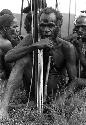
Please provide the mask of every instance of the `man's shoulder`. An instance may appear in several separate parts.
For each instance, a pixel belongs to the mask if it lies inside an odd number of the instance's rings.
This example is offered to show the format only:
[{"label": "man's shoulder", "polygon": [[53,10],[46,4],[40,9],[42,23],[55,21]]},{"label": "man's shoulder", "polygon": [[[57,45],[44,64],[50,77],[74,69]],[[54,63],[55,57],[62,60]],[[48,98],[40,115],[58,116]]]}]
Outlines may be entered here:
[{"label": "man's shoulder", "polygon": [[75,57],[76,53],[75,48],[73,44],[67,41],[64,41],[62,45],[63,54],[64,54],[67,60],[73,59],[72,58],[73,56],[75,60]]},{"label": "man's shoulder", "polygon": [[0,38],[0,48],[7,51],[8,50],[12,49],[12,45],[10,41],[6,39]]},{"label": "man's shoulder", "polygon": [[63,47],[67,48],[71,48],[74,47],[72,43],[65,40],[64,39],[63,46]]},{"label": "man's shoulder", "polygon": [[77,38],[78,34],[77,33],[73,33],[67,36],[63,37],[64,40],[71,42],[75,39]]},{"label": "man's shoulder", "polygon": [[10,44],[11,42],[9,40],[2,38],[0,38],[0,43],[5,44]]},{"label": "man's shoulder", "polygon": [[73,44],[66,40],[62,38],[57,37],[59,38],[57,38],[57,44],[59,42],[63,48],[68,49],[73,47]]},{"label": "man's shoulder", "polygon": [[64,55],[68,58],[72,55],[75,55],[75,48],[73,44],[61,38],[58,39],[62,42],[61,43],[60,47]]},{"label": "man's shoulder", "polygon": [[76,55],[75,48],[73,44],[65,40],[61,39],[61,48],[60,46],[61,50],[62,54],[63,52],[64,58],[67,60],[65,61],[72,62],[70,61],[75,61],[76,57]]}]

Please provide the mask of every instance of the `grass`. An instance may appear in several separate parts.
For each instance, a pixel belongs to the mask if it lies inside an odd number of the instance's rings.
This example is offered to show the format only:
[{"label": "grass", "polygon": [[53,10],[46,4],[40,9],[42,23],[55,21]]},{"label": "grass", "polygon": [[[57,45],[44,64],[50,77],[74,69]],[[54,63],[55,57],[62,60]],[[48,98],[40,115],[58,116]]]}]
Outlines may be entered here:
[{"label": "grass", "polygon": [[[43,113],[41,114],[39,114],[35,104],[34,101],[30,101],[27,107],[27,104],[23,104],[22,101],[25,97],[25,90],[20,89],[16,90],[11,101],[10,100],[9,111],[10,119],[5,119],[1,121],[0,120],[1,125],[85,125],[86,123],[86,88],[85,88],[81,90],[75,93],[74,93],[69,89],[70,90],[65,90],[63,94],[56,99],[51,101],[49,104],[45,104],[45,102],[43,108]],[[3,91],[0,91],[3,95],[4,87],[3,85],[2,90]]]}]

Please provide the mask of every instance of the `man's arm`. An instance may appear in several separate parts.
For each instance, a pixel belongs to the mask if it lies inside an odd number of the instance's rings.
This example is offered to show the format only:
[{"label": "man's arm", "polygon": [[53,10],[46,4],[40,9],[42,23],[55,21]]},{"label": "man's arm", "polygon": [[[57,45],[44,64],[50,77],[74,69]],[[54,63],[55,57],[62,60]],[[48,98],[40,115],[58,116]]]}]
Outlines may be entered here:
[{"label": "man's arm", "polygon": [[59,40],[63,45],[62,50],[63,48],[64,59],[65,57],[67,71],[69,78],[69,82],[70,82],[74,79],[75,79],[76,76],[77,78],[77,74],[76,61],[76,55],[75,48],[73,44],[58,37],[57,36],[57,40]]},{"label": "man's arm", "polygon": [[86,60],[84,52],[81,50],[83,50],[83,46],[82,39],[80,39],[75,41],[74,42],[75,46],[79,57],[81,63],[83,67],[86,67]]},{"label": "man's arm", "polygon": [[12,62],[24,57],[27,53],[31,52],[29,48],[29,47],[32,43],[33,42],[32,35],[30,34],[27,36],[22,40],[21,41],[19,44],[9,51],[8,52],[5,56],[5,61],[8,62]]},{"label": "man's arm", "polygon": [[84,54],[82,53],[78,56],[80,57],[80,61],[83,67],[86,67],[86,59]]},{"label": "man's arm", "polygon": [[76,78],[77,77],[77,73],[76,62],[76,56],[74,46],[70,43],[67,45],[65,45],[64,52],[66,60],[66,65],[67,71],[69,78],[69,82],[70,82]]}]

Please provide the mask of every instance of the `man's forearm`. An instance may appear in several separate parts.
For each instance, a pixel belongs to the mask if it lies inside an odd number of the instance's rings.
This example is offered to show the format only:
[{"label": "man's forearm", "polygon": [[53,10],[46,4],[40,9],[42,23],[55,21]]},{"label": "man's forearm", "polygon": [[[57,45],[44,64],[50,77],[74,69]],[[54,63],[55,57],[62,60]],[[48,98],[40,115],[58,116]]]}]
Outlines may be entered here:
[{"label": "man's forearm", "polygon": [[81,53],[80,56],[80,61],[82,65],[82,66],[86,67],[86,60],[85,55]]}]

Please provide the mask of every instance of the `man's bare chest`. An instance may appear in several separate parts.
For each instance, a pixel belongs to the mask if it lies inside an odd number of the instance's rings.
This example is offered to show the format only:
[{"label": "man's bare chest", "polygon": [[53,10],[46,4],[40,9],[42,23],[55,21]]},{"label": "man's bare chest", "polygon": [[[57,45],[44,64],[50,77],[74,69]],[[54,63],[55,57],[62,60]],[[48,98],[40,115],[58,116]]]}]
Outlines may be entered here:
[{"label": "man's bare chest", "polygon": [[61,48],[57,48],[59,49],[56,49],[52,51],[53,55],[52,57],[53,59],[54,65],[58,68],[64,67],[63,66],[65,62],[64,61],[65,58]]}]

